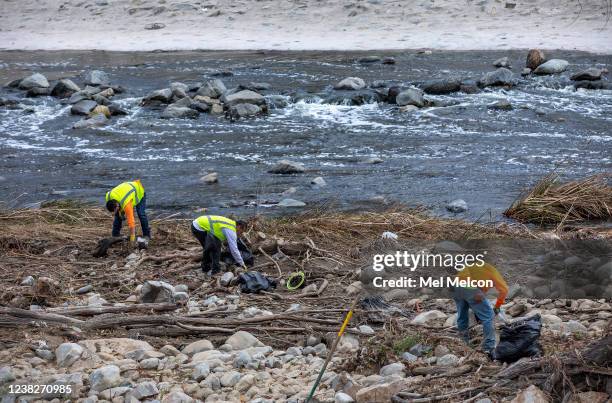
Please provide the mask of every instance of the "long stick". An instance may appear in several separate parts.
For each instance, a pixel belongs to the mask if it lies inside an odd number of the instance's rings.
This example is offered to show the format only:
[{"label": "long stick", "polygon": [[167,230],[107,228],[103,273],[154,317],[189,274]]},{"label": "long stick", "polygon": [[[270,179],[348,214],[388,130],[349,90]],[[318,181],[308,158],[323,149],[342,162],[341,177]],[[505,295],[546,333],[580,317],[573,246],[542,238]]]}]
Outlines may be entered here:
[{"label": "long stick", "polygon": [[351,305],[350,309],[346,316],[336,337],[318,376],[307,398],[305,403],[309,403],[313,396],[317,388],[328,365],[332,358],[338,343],[346,329],[347,326],[353,314],[353,312],[359,300],[359,295],[357,295],[353,301]]}]

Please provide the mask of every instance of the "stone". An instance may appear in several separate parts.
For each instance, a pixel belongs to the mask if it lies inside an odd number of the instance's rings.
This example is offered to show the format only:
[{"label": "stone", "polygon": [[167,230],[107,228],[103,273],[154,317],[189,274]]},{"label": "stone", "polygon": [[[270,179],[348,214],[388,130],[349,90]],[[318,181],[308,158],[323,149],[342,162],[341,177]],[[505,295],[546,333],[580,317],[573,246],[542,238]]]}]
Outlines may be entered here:
[{"label": "stone", "polygon": [[421,357],[429,353],[432,349],[430,346],[419,343],[417,343],[409,349],[409,352],[414,355],[418,357]]},{"label": "stone", "polygon": [[47,361],[51,361],[55,359],[55,355],[52,351],[45,348],[40,348],[35,350],[35,353],[38,357]]},{"label": "stone", "polygon": [[159,366],[159,362],[160,362],[159,358],[147,358],[140,361],[139,366],[141,369],[148,370],[156,370]]},{"label": "stone", "polygon": [[185,84],[180,82],[172,82],[170,85],[170,90],[172,91],[173,97],[179,99],[188,98],[189,87]]},{"label": "stone", "polygon": [[90,112],[97,106],[98,106],[97,102],[90,100],[82,100],[72,105],[71,110],[71,114],[76,115],[89,115]]},{"label": "stone", "polygon": [[90,284],[87,285],[82,287],[76,290],[76,294],[84,294],[88,293],[93,290],[93,286]]},{"label": "stone", "polygon": [[26,94],[26,97],[31,97],[46,96],[50,95],[50,90],[49,88],[36,87],[29,89]]},{"label": "stone", "polygon": [[35,279],[31,276],[27,276],[21,281],[20,285],[25,286],[33,286],[35,283]]},{"label": "stone", "polygon": [[196,119],[199,117],[199,113],[197,110],[187,107],[177,106],[173,104],[167,106],[164,110],[160,116],[163,119],[174,119],[179,118]]},{"label": "stone", "polygon": [[288,174],[301,173],[305,172],[305,167],[300,163],[295,162],[288,160],[280,160],[272,168],[268,170],[268,173],[279,174]]},{"label": "stone", "polygon": [[408,362],[414,362],[418,360],[418,358],[416,355],[412,354],[409,352],[403,352],[401,356],[402,360],[404,360]]},{"label": "stone", "polygon": [[551,59],[540,65],[532,72],[537,75],[544,75],[557,74],[565,71],[570,64],[565,60],[559,59]]},{"label": "stone", "polygon": [[367,158],[364,162],[364,163],[371,164],[379,164],[384,162],[384,160],[380,158],[376,157],[370,157],[372,158]]},{"label": "stone", "polygon": [[339,90],[361,90],[365,88],[366,84],[364,80],[360,78],[356,77],[348,77],[338,82],[335,86],[334,84],[334,89]]},{"label": "stone", "polygon": [[218,183],[218,173],[214,172],[213,172],[205,175],[200,178],[200,181],[207,184],[211,184]]},{"label": "stone", "polygon": [[346,290],[346,294],[350,296],[356,295],[358,293],[362,291],[363,285],[361,281],[355,281],[347,286]]},{"label": "stone", "polygon": [[79,345],[92,352],[100,351],[118,355],[125,356],[137,350],[144,352],[155,350],[150,344],[142,340],[139,340],[127,338],[109,338],[105,339],[99,339],[83,340],[79,342]]},{"label": "stone", "polygon": [[251,355],[246,351],[240,351],[236,357],[233,362],[233,366],[236,368],[241,368],[245,367],[250,363],[251,363],[252,359]]},{"label": "stone", "polygon": [[439,80],[434,80],[425,82],[421,87],[421,88],[425,93],[437,95],[448,94],[460,91],[461,87],[461,81],[457,79],[443,79]]},{"label": "stone", "polygon": [[60,98],[67,98],[76,92],[80,91],[80,88],[72,80],[68,79],[60,79],[54,86],[50,93],[50,95]]},{"label": "stone", "polygon": [[3,366],[1,367],[0,368],[0,385],[3,385],[7,383],[13,382],[16,378],[11,367],[9,366]]},{"label": "stone", "polygon": [[92,70],[87,72],[84,76],[84,81],[85,85],[90,85],[95,86],[106,85],[110,84],[110,79],[107,73],[103,71],[97,70]]},{"label": "stone", "polygon": [[534,385],[530,385],[529,387],[523,390],[517,394],[515,398],[510,403],[549,403],[551,400],[544,392]]},{"label": "stone", "polygon": [[243,118],[257,115],[263,112],[262,108],[257,105],[253,104],[245,103],[240,103],[234,105],[230,107],[230,116],[234,118]]},{"label": "stone", "polygon": [[303,207],[307,204],[303,202],[298,200],[289,198],[286,198],[281,200],[278,204],[279,207]]},{"label": "stone", "polygon": [[311,180],[311,185],[317,186],[320,187],[326,186],[326,181],[321,177],[317,177]]},{"label": "stone", "polygon": [[177,356],[181,354],[181,353],[178,349],[171,345],[165,345],[161,348],[160,348],[159,352],[167,356]]},{"label": "stone", "polygon": [[277,109],[282,109],[288,106],[289,102],[286,96],[273,94],[271,95],[267,95],[266,97],[266,101],[268,108]]},{"label": "stone", "polygon": [[[610,402],[609,397],[610,397],[608,393],[592,391],[586,392],[576,393],[571,396],[567,403],[606,403]],[[612,378],[608,377],[608,379],[612,379]]]},{"label": "stone", "polygon": [[75,123],[72,127],[74,129],[83,129],[103,126],[107,124],[109,119],[105,115],[101,114],[97,114],[90,118],[81,120]]},{"label": "stone", "polygon": [[462,199],[456,199],[445,206],[447,210],[453,213],[460,213],[464,212],[468,210],[468,206],[466,202]]},{"label": "stone", "polygon": [[513,109],[513,107],[511,103],[506,99],[503,99],[488,105],[487,108],[493,110],[497,110],[508,111]]},{"label": "stone", "polygon": [[453,366],[459,363],[459,357],[453,354],[447,354],[437,358],[437,365],[444,366]]},{"label": "stone", "polygon": [[238,331],[228,338],[224,343],[231,346],[235,350],[242,350],[246,348],[253,347],[262,347],[265,345],[250,333],[245,331]]},{"label": "stone", "polygon": [[573,81],[582,81],[584,80],[589,81],[593,81],[600,80],[607,70],[605,69],[591,67],[587,69],[583,70],[572,75],[570,78]]},{"label": "stone", "polygon": [[201,362],[196,365],[193,370],[192,377],[195,381],[199,382],[207,377],[210,373],[210,368],[209,364],[205,362]]},{"label": "stone", "polygon": [[497,70],[490,72],[486,73],[482,76],[478,82],[478,85],[482,87],[497,86],[506,86],[510,87],[515,84],[515,80],[514,75],[510,69],[504,68],[498,68]]},{"label": "stone", "polygon": [[135,385],[131,393],[132,396],[139,400],[157,395],[159,391],[155,382],[149,381],[145,381]]},{"label": "stone", "polygon": [[218,98],[222,96],[227,90],[227,89],[223,82],[219,79],[214,79],[207,82],[198,89],[197,95],[210,97],[211,98]]},{"label": "stone", "polygon": [[447,315],[443,312],[438,310],[432,310],[423,312],[418,315],[412,319],[411,324],[425,324],[432,321],[440,319],[446,319]]},{"label": "stone", "polygon": [[143,303],[154,303],[167,302],[171,303],[175,302],[174,297],[174,287],[166,282],[160,281],[146,281],[142,287],[140,293],[140,301]]},{"label": "stone", "polygon": [[58,367],[69,367],[80,358],[83,352],[83,348],[81,345],[74,343],[64,343],[57,347],[55,352],[56,360]]},{"label": "stone", "polygon": [[166,395],[165,395],[161,401],[161,403],[193,403],[194,401],[193,399],[184,393],[179,391],[174,391],[170,393]]},{"label": "stone", "polygon": [[338,344],[338,348],[341,350],[348,351],[354,351],[358,349],[359,349],[359,339],[354,335],[345,333],[341,338]]},{"label": "stone", "polygon": [[251,82],[245,87],[248,89],[255,91],[266,91],[271,89],[272,88],[271,84],[263,82]]},{"label": "stone", "polygon": [[220,379],[220,382],[223,387],[232,387],[238,383],[240,381],[241,375],[239,372],[235,371],[230,371],[223,374]]},{"label": "stone", "polygon": [[358,329],[362,334],[369,335],[374,335],[375,333],[374,329],[367,325],[360,325],[358,328]]},{"label": "stone", "polygon": [[103,115],[108,119],[111,117],[111,113],[109,108],[107,106],[103,105],[98,105],[94,108],[93,108],[89,114],[90,118],[98,114],[102,114]]},{"label": "stone", "polygon": [[231,272],[226,272],[221,276],[220,280],[220,284],[225,287],[229,286],[231,282],[234,278],[235,277],[233,273]]},{"label": "stone", "polygon": [[529,68],[523,68],[521,72],[521,76],[525,77],[530,75],[532,72],[533,71]]},{"label": "stone", "polygon": [[372,63],[376,62],[381,61],[381,57],[376,55],[370,55],[359,58],[358,61],[360,63]]},{"label": "stone", "polygon": [[583,324],[578,321],[574,320],[571,320],[563,324],[566,330],[566,331],[572,334],[586,334],[588,330]]},{"label": "stone", "polygon": [[534,70],[539,66],[544,63],[546,59],[544,54],[541,50],[537,49],[531,49],[528,53],[526,60],[526,67],[533,71]]},{"label": "stone", "polygon": [[436,346],[434,350],[434,355],[437,357],[441,357],[446,355],[450,353],[450,350],[445,346],[440,344]]},{"label": "stone", "polygon": [[399,375],[404,376],[405,366],[404,364],[398,362],[396,363],[389,364],[385,366],[384,366],[380,369],[379,374],[384,377],[394,375]]},{"label": "stone", "polygon": [[409,388],[412,383],[420,381],[423,377],[412,377],[410,378],[403,379],[388,383],[381,383],[360,389],[356,394],[356,401],[359,403],[390,402],[395,395],[400,391]]},{"label": "stone", "polygon": [[46,77],[39,73],[35,73],[23,79],[19,82],[18,87],[23,90],[29,90],[33,88],[49,88],[49,83]]},{"label": "stone", "polygon": [[382,64],[387,65],[392,65],[396,63],[396,62],[395,58],[391,57],[384,57],[381,62]]},{"label": "stone", "polygon": [[497,59],[498,60],[494,61],[493,66],[500,68],[498,67],[510,68],[511,66],[511,64],[507,56]]},{"label": "stone", "polygon": [[334,397],[334,403],[351,403],[356,401],[349,395],[343,392],[337,392]]},{"label": "stone", "polygon": [[226,93],[221,98],[222,102],[229,107],[239,104],[251,104],[261,106],[265,106],[266,102],[264,97],[260,94],[256,92],[249,90],[243,90],[235,93],[230,94]]},{"label": "stone", "polygon": [[122,379],[120,375],[120,370],[117,366],[113,365],[108,365],[97,369],[92,372],[89,377],[90,388],[95,391],[100,391],[111,388],[117,386],[121,383]]},{"label": "stone", "polygon": [[156,102],[155,101],[163,103],[170,103],[172,99],[173,95],[171,88],[165,88],[163,89],[155,90],[149,93],[143,100],[143,104],[146,105]]},{"label": "stone", "polygon": [[400,106],[412,105],[420,108],[426,105],[424,100],[423,93],[420,89],[411,88],[403,91],[398,94],[396,98],[396,105]]},{"label": "stone", "polygon": [[124,387],[118,386],[120,387],[115,387],[104,390],[99,394],[99,397],[106,400],[111,400],[115,398],[119,398],[119,397],[124,395],[129,391],[132,389],[128,387]]}]

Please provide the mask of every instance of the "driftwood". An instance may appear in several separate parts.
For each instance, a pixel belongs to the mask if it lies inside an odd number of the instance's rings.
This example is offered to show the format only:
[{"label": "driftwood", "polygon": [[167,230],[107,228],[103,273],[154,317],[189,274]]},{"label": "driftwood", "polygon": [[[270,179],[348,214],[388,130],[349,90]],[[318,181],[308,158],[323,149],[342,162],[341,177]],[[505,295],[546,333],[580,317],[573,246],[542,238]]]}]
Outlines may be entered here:
[{"label": "driftwood", "polygon": [[144,303],[142,304],[134,304],[122,306],[86,306],[66,307],[50,308],[46,310],[46,312],[69,316],[92,316],[110,313],[123,313],[143,311],[169,311],[177,309],[179,305],[172,303]]}]

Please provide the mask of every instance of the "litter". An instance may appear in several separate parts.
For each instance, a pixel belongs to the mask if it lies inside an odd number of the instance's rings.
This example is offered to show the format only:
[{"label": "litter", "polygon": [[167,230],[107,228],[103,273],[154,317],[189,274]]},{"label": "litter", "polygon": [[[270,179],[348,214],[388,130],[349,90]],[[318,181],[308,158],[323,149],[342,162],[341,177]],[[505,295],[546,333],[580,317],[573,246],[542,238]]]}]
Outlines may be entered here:
[{"label": "litter", "polygon": [[501,326],[500,335],[500,341],[492,354],[492,359],[508,363],[512,363],[524,357],[536,357],[542,355],[543,350],[539,342],[541,327],[542,327],[541,318],[539,314],[507,324]]}]

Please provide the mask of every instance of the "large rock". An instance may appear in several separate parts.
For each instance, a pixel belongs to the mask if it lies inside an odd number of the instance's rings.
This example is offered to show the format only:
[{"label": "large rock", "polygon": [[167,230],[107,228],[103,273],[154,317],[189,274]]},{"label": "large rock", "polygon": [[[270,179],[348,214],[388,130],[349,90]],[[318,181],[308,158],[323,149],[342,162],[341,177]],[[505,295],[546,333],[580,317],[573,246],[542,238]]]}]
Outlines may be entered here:
[{"label": "large rock", "polygon": [[421,90],[413,88],[402,91],[398,94],[396,98],[396,104],[400,106],[413,105],[420,108],[424,106],[425,104],[423,93]]},{"label": "large rock", "polygon": [[0,386],[7,383],[13,382],[16,378],[10,366],[2,366],[4,367],[0,367]]},{"label": "large rock", "polygon": [[33,87],[26,92],[26,96],[29,97],[47,96],[50,95],[50,88],[37,87]]},{"label": "large rock", "polygon": [[197,95],[203,96],[207,96],[211,98],[218,98],[222,96],[227,90],[227,89],[223,82],[219,79],[215,79],[207,82],[198,89]]},{"label": "large rock", "polygon": [[546,60],[544,53],[541,50],[537,49],[531,49],[528,53],[526,60],[526,68],[528,68],[532,70],[532,71],[545,62]]},{"label": "large rock", "polygon": [[71,80],[69,79],[60,79],[55,85],[51,91],[50,95],[61,98],[67,98],[81,89]]},{"label": "large rock", "polygon": [[466,202],[462,199],[456,199],[446,205],[446,209],[451,212],[455,213],[459,213],[464,212],[468,210],[468,206]]},{"label": "large rock", "polygon": [[84,77],[84,81],[85,85],[90,85],[95,86],[106,85],[110,84],[110,79],[107,73],[103,71],[97,70],[92,70],[85,73]]},{"label": "large rock", "polygon": [[160,281],[146,281],[141,289],[140,296],[140,301],[143,303],[151,303],[170,302],[174,302],[174,287],[166,282]]},{"label": "large rock", "polygon": [[195,366],[192,374],[192,378],[197,382],[199,382],[207,377],[210,373],[210,368],[208,363],[204,362],[196,364]]},{"label": "large rock", "polygon": [[399,375],[403,376],[404,374],[405,369],[405,365],[401,363],[397,362],[396,363],[392,363],[382,367],[379,372],[380,375],[384,377],[394,375]]},{"label": "large rock", "polygon": [[174,391],[170,393],[164,396],[164,397],[161,401],[161,403],[192,403],[194,400],[190,397],[184,393],[179,391]]},{"label": "large rock", "polygon": [[103,115],[107,118],[111,118],[111,112],[109,108],[107,106],[103,105],[98,105],[90,112],[89,116],[92,117],[98,114],[102,114]]},{"label": "large rock", "polygon": [[180,99],[187,97],[187,93],[189,92],[189,86],[183,83],[179,82],[173,82],[170,84],[170,88],[175,98]]},{"label": "large rock", "polygon": [[581,71],[572,75],[570,79],[574,81],[593,81],[600,80],[603,74],[607,71],[606,69],[596,68],[592,67]]},{"label": "large rock", "polygon": [[157,395],[159,391],[155,382],[149,381],[145,381],[135,385],[130,395],[139,400]]},{"label": "large rock", "polygon": [[425,82],[421,87],[424,92],[430,94],[435,94],[439,95],[443,94],[447,94],[460,91],[461,87],[461,81],[457,79],[444,79],[440,80],[434,80]]},{"label": "large rock", "polygon": [[75,123],[72,127],[74,129],[83,129],[95,127],[99,127],[103,126],[107,124],[109,120],[104,114],[95,114],[90,118],[79,121]]},{"label": "large rock", "polygon": [[356,395],[356,399],[357,403],[377,403],[390,402],[393,396],[397,394],[400,391],[409,388],[411,384],[418,382],[423,378],[419,376],[403,379],[389,383],[379,383],[359,390]]},{"label": "large rock", "polygon": [[497,70],[490,72],[484,74],[477,83],[482,87],[497,86],[511,86],[515,84],[515,80],[514,75],[510,69],[504,68],[498,68]]},{"label": "large rock", "polygon": [[360,90],[365,88],[366,84],[364,80],[358,77],[347,77],[335,85],[333,89],[340,90]]},{"label": "large rock", "polygon": [[251,347],[261,347],[265,345],[254,336],[250,333],[245,331],[238,331],[228,338],[224,343],[231,346],[235,350],[242,350]]},{"label": "large rock", "polygon": [[254,104],[241,103],[231,106],[230,111],[230,116],[234,118],[241,118],[258,115],[263,111],[259,106]]},{"label": "large rock", "polygon": [[301,173],[305,172],[305,168],[304,168],[303,164],[287,160],[281,160],[267,172],[277,174],[288,174]]},{"label": "large rock", "polygon": [[544,75],[557,74],[565,71],[570,64],[565,60],[559,59],[552,59],[547,61],[539,66],[534,70],[534,74],[540,75]]},{"label": "large rock", "polygon": [[501,58],[500,58],[495,61],[494,60],[493,66],[498,68],[501,67],[510,68],[511,66],[511,64],[508,57],[506,56]]},{"label": "large rock", "polygon": [[172,99],[173,95],[171,88],[165,88],[163,89],[155,90],[149,93],[143,100],[143,105],[151,104],[156,102],[165,103],[170,103]]},{"label": "large rock", "polygon": [[39,73],[35,73],[25,78],[20,81],[18,87],[23,90],[27,90],[38,87],[39,88],[49,88],[49,83],[46,77]]},{"label": "large rock", "polygon": [[224,94],[221,98],[222,102],[229,107],[239,104],[250,104],[262,106],[266,105],[265,99],[262,95],[256,92],[249,90],[243,90],[235,93],[229,94]]},{"label": "large rock", "polygon": [[57,347],[55,352],[56,358],[56,362],[58,367],[69,367],[80,358],[83,352],[83,348],[79,344],[73,343],[64,343]]},{"label": "large rock", "polygon": [[199,115],[198,111],[189,107],[177,106],[173,104],[165,108],[160,117],[163,119],[186,118],[189,119],[197,119]]},{"label": "large rock", "polygon": [[112,365],[108,365],[102,367],[95,370],[91,373],[89,378],[90,384],[90,388],[95,391],[100,391],[111,388],[117,386],[121,383],[122,379],[120,375],[120,370],[118,366]]},{"label": "large rock", "polygon": [[442,319],[446,319],[447,315],[443,312],[438,310],[432,310],[423,312],[416,316],[411,322],[413,324],[425,324],[431,321]]},{"label": "large rock", "polygon": [[203,339],[191,343],[182,349],[182,353],[191,356],[197,353],[204,351],[213,350],[214,348],[213,344],[209,340]]},{"label": "large rock", "polygon": [[83,100],[74,104],[71,108],[71,114],[80,115],[89,115],[90,112],[98,105],[96,101],[90,100]]},{"label": "large rock", "polygon": [[549,403],[551,400],[544,392],[534,385],[532,385],[527,388],[521,391],[510,403]]},{"label": "large rock", "polygon": [[228,372],[224,372],[220,380],[222,386],[227,387],[232,387],[238,383],[240,381],[241,375],[239,372],[235,371],[230,371]]}]

